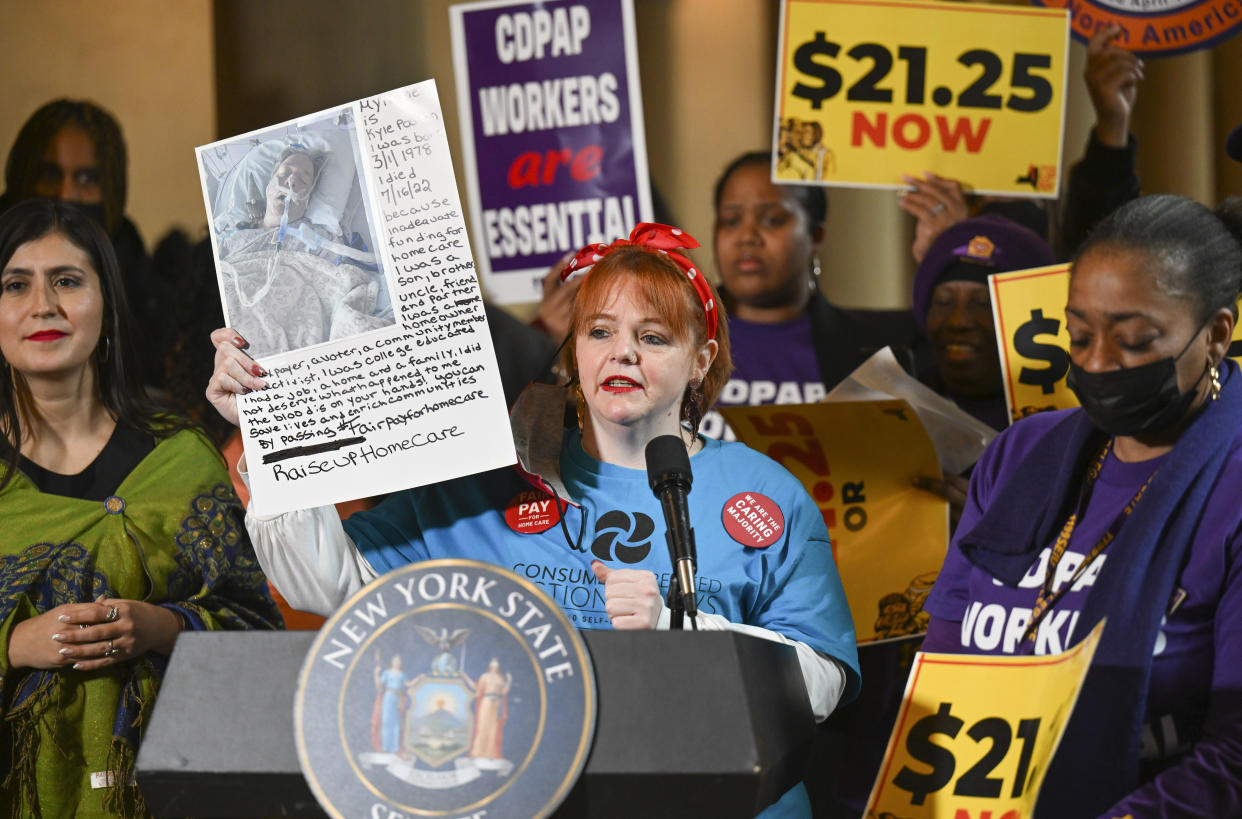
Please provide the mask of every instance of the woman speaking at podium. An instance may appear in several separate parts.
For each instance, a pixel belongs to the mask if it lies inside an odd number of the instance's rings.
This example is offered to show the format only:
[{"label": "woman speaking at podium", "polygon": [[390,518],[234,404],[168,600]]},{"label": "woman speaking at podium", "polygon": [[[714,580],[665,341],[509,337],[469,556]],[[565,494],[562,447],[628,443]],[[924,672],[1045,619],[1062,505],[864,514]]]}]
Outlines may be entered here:
[{"label": "woman speaking at podium", "polygon": [[[839,702],[852,699],[859,685],[854,632],[821,514],[796,479],[776,463],[743,445],[709,440],[697,434],[698,420],[726,382],[731,368],[727,333],[716,292],[680,250],[699,243],[676,228],[644,222],[625,240],[584,248],[567,267],[565,276],[586,275],[574,304],[567,361],[578,409],[578,424],[550,443],[560,474],[536,476],[508,468],[395,493],[375,508],[341,522],[331,507],[246,520],[267,575],[295,607],[326,614],[379,574],[414,561],[452,557],[485,560],[538,583],[583,628],[649,629],[667,627],[668,615],[656,578],[670,569],[658,525],[663,517],[645,472],[645,447],[656,436],[677,435],[685,445],[695,478],[688,500],[697,542],[698,628],[740,630],[795,646],[816,717],[823,720]],[[230,329],[213,332],[217,366],[206,392],[221,413],[236,424],[236,394],[264,386],[257,365],[241,351],[245,343]],[[809,800],[800,784],[765,812],[764,816],[810,816]]]}]

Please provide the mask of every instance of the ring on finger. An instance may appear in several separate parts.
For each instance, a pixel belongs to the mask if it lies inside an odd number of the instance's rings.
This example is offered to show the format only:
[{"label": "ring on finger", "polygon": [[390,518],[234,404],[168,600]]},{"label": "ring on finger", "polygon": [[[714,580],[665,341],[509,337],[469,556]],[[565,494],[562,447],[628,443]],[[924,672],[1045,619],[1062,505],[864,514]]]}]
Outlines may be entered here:
[{"label": "ring on finger", "polygon": [[119,617],[119,612],[118,607],[114,605],[110,607],[110,608],[105,618],[106,621],[111,622],[116,621]]},{"label": "ring on finger", "polygon": [[931,209],[932,215],[938,215],[946,209],[946,205],[942,202],[937,202]]}]

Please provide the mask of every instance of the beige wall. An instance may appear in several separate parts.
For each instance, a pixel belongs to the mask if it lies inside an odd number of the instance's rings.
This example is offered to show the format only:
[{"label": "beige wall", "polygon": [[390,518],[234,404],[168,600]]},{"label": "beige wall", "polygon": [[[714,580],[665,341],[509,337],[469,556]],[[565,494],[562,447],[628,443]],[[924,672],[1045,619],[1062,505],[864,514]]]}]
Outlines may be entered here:
[{"label": "beige wall", "polygon": [[720,170],[742,152],[765,149],[771,143],[775,42],[777,22],[776,4],[755,0],[682,0],[670,3],[636,2],[640,64],[650,168],[653,183],[667,204],[671,217],[706,246],[699,254],[709,258],[714,214],[711,200],[712,190]]},{"label": "beige wall", "polygon": [[[423,67],[428,41],[423,35],[427,9],[441,3],[404,0],[368,0],[352,3],[328,0],[214,0],[217,98],[220,138],[229,137],[419,81],[427,76]],[[444,29],[447,34],[447,11]]]},{"label": "beige wall", "polygon": [[1212,49],[1156,61],[1146,61],[1144,82],[1135,115],[1134,129],[1140,141],[1139,168],[1144,190],[1177,193],[1211,204],[1230,194],[1242,194],[1242,165],[1232,161],[1223,153],[1223,142],[1230,129],[1242,121],[1242,36],[1236,35]]},{"label": "beige wall", "polygon": [[175,224],[198,230],[206,222],[192,147],[215,138],[215,117],[210,0],[126,0],[117,3],[92,0],[59,0],[35,3],[24,0],[0,0],[0,22],[4,45],[0,52],[0,70],[6,88],[0,98],[0,151],[6,157],[21,124],[42,104],[56,97],[89,98],[110,111],[122,125],[130,158],[128,212],[149,245]]}]

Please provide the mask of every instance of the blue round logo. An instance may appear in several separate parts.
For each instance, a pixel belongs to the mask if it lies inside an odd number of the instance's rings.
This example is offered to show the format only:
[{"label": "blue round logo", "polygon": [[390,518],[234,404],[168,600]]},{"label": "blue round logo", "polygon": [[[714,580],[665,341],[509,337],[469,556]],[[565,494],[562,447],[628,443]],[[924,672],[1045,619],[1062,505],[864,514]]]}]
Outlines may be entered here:
[{"label": "blue round logo", "polygon": [[295,735],[302,771],[321,805],[331,816],[446,817],[547,816],[560,804],[580,774],[593,738],[596,709],[593,671],[583,641],[555,603],[533,584],[497,566],[469,560],[434,560],[411,565],[384,575],[351,597],[322,627],[302,667],[294,707]]}]

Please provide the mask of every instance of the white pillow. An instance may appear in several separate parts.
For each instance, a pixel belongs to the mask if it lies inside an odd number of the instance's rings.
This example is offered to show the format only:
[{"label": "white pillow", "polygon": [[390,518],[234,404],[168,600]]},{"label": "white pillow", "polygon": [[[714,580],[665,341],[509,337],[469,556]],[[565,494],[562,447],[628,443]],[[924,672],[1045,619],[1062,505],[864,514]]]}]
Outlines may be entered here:
[{"label": "white pillow", "polygon": [[307,217],[316,223],[333,229],[339,236],[342,232],[341,221],[352,190],[355,186],[356,172],[355,157],[351,140],[352,124],[314,131],[313,136],[322,139],[326,144],[327,157],[307,208]]},{"label": "white pillow", "polygon": [[265,141],[253,147],[226,175],[220,184],[216,195],[213,217],[218,230],[223,231],[262,217],[266,202],[266,188],[281,153],[292,144],[300,144],[313,153],[322,153],[325,157],[305,214],[310,221],[326,228],[338,236],[342,234],[341,218],[355,183],[356,171],[350,135],[343,127],[305,131],[292,137]]}]

